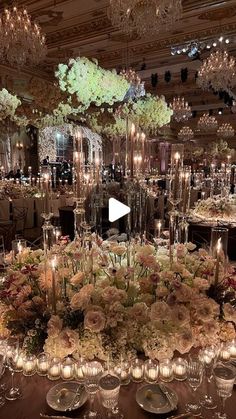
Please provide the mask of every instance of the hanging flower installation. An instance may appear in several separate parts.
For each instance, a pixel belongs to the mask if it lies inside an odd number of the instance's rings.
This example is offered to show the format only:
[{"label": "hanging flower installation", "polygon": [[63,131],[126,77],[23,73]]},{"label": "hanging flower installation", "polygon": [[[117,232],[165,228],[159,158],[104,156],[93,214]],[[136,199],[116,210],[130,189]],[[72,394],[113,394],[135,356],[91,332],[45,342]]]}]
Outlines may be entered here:
[{"label": "hanging flower installation", "polygon": [[0,120],[3,120],[8,117],[13,118],[15,114],[15,112],[17,108],[21,103],[21,102],[16,96],[9,93],[7,89],[3,88],[0,92]]},{"label": "hanging flower installation", "polygon": [[112,109],[107,111],[107,113],[104,109],[100,112],[96,112],[92,113],[86,121],[91,129],[98,134],[103,135],[109,137],[125,137],[127,130],[127,123],[126,119],[119,118],[114,114]]},{"label": "hanging flower installation", "polygon": [[100,107],[103,104],[107,104],[112,105],[116,102],[123,101],[130,86],[126,79],[119,75],[114,71],[105,70],[98,66],[97,61],[91,61],[84,57],[75,59],[71,59],[68,65],[64,64],[60,64],[55,74],[58,79],[61,90],[70,94],[71,95],[75,94],[79,103],[83,104],[87,109],[92,103]]},{"label": "hanging flower installation", "polygon": [[153,132],[159,128],[169,123],[173,112],[168,106],[165,100],[164,96],[159,97],[148,94],[143,98],[139,99],[134,102],[129,102],[121,107],[120,112],[121,117],[126,117],[136,125],[140,127],[143,131],[148,132]]}]

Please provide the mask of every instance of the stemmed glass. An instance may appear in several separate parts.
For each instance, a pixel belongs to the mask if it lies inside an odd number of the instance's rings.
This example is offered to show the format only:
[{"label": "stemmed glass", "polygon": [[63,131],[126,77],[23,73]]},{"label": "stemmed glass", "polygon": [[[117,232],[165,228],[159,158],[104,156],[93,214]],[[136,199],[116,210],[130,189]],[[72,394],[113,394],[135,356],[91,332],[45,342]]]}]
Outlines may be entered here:
[{"label": "stemmed glass", "polygon": [[83,368],[85,381],[85,388],[90,397],[90,408],[88,412],[84,415],[84,419],[94,419],[92,418],[100,419],[101,417],[99,413],[94,409],[94,399],[99,387],[98,383],[103,371],[102,365],[98,362],[96,361],[92,361],[94,362],[87,362]]},{"label": "stemmed glass", "polygon": [[12,382],[11,387],[5,395],[6,400],[15,400],[21,397],[21,392],[19,388],[15,387],[14,378],[15,371],[17,368],[17,361],[19,354],[19,340],[14,338],[9,338],[7,342],[6,353],[7,367],[8,365],[9,370],[11,373]]},{"label": "stemmed glass", "polygon": [[236,376],[236,370],[233,366],[229,365],[217,364],[214,370],[215,381],[216,381],[217,392],[220,397],[221,401],[221,412],[216,412],[215,414],[215,418],[220,419],[227,419],[228,417],[226,413],[225,412],[225,403],[227,398],[231,397],[234,384]]},{"label": "stemmed glass", "polygon": [[209,383],[211,382],[213,375],[213,369],[216,356],[216,348],[212,346],[213,347],[208,347],[204,349],[199,352],[199,358],[205,367],[205,371],[207,384],[207,391],[202,400],[200,401],[201,405],[207,409],[212,409],[216,408],[216,403],[212,397],[209,393]]},{"label": "stemmed glass", "polygon": [[[201,384],[203,376],[203,370],[204,368],[202,363],[198,357],[191,357],[189,361],[188,360],[187,375],[188,383],[193,390],[194,392],[194,399],[195,399],[195,393],[197,389]],[[199,416],[201,413],[201,406],[194,400],[194,401],[187,403],[185,407],[187,412],[191,413],[195,416]]]},{"label": "stemmed glass", "polygon": [[100,394],[101,396],[102,404],[107,410],[108,408],[108,418],[114,417],[114,418],[118,419],[122,419],[123,415],[120,413],[118,405],[120,386],[120,381],[118,377],[110,374],[109,372],[102,377],[101,377],[99,381]]}]

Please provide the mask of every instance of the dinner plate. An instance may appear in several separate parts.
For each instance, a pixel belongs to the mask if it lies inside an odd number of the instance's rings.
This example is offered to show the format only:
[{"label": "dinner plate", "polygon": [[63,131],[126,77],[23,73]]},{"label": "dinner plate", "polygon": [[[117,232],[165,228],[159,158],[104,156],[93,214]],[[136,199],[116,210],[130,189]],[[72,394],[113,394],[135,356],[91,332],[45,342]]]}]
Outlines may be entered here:
[{"label": "dinner plate", "polygon": [[[163,414],[171,412],[173,410],[173,406],[177,407],[178,397],[175,391],[166,386],[162,385],[162,389],[159,386],[158,384],[148,384],[139,388],[136,393],[136,400],[140,407],[146,411],[150,413],[159,414]],[[171,404],[168,398],[164,393],[166,391],[171,399]]]},{"label": "dinner plate", "polygon": [[52,387],[48,392],[46,398],[47,404],[53,409],[61,412],[72,411],[77,409],[82,406],[86,402],[88,397],[86,392],[84,386],[77,383],[77,382],[72,381],[70,382],[66,382],[60,383]]}]

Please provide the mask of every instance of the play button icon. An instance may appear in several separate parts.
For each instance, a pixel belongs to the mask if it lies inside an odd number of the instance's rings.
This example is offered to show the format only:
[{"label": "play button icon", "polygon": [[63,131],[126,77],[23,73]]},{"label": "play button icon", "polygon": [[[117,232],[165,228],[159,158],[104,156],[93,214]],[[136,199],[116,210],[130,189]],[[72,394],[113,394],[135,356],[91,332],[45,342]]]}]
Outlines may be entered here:
[{"label": "play button icon", "polygon": [[130,213],[130,207],[129,207],[117,200],[113,198],[110,198],[109,201],[109,217],[108,217],[110,222],[113,222],[117,220]]}]

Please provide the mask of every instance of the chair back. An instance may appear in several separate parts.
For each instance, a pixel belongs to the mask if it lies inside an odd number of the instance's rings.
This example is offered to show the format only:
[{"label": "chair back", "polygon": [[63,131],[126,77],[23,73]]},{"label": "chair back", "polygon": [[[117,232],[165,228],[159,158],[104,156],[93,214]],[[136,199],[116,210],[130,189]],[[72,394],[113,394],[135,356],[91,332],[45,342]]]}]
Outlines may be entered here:
[{"label": "chair back", "polygon": [[12,213],[13,215],[13,220],[16,224],[16,230],[17,232],[21,231],[24,232],[25,228],[26,221],[28,208],[26,207],[15,207],[14,205]]}]

